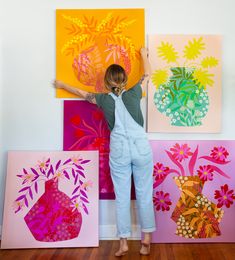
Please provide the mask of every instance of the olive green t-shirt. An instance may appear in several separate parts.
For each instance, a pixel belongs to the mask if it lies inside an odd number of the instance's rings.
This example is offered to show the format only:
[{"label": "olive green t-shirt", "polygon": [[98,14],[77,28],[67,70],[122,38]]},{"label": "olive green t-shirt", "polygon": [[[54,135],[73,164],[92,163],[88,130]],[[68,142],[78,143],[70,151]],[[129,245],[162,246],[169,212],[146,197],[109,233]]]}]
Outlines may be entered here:
[{"label": "olive green t-shirt", "polygon": [[[126,91],[122,94],[122,99],[125,106],[132,117],[139,125],[143,126],[144,122],[142,112],[140,106],[140,101],[142,97],[142,89],[140,85],[141,84],[136,84],[134,87]],[[95,97],[97,105],[103,110],[106,119],[108,123],[109,128],[111,131],[114,127],[115,121],[115,102],[113,98],[108,94],[96,94]]]}]

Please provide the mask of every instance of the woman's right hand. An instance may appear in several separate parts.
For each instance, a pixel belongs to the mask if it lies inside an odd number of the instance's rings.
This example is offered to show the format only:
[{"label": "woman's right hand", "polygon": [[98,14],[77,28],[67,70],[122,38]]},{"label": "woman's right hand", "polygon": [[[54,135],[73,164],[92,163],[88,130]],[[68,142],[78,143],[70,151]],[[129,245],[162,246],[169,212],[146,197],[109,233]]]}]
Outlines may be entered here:
[{"label": "woman's right hand", "polygon": [[147,58],[148,56],[148,49],[144,47],[143,46],[140,50],[140,55],[141,53],[142,58]]},{"label": "woman's right hand", "polygon": [[64,88],[65,84],[63,81],[58,80],[54,80],[53,84],[55,88],[62,89]]}]

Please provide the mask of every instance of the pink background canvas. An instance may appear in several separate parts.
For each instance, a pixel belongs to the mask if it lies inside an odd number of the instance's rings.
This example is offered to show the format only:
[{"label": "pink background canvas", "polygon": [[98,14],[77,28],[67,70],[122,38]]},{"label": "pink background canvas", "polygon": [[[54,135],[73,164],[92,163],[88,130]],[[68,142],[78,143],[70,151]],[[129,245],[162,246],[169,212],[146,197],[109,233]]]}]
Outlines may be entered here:
[{"label": "pink background canvas", "polygon": [[153,101],[154,94],[156,89],[151,80],[148,89],[148,113],[147,126],[148,132],[178,132],[182,133],[186,132],[191,133],[216,133],[221,131],[221,94],[222,96],[221,81],[222,60],[221,53],[221,36],[215,35],[148,35],[149,57],[153,74],[156,69],[162,69],[168,66],[167,62],[157,55],[157,49],[161,44],[162,41],[172,43],[178,53],[179,53],[178,66],[182,66],[184,64],[185,58],[183,58],[184,52],[183,54],[184,47],[188,42],[194,38],[202,37],[206,47],[198,59],[192,61],[192,63],[200,61],[207,56],[215,56],[219,61],[218,66],[209,69],[209,73],[216,75],[213,78],[215,83],[212,87],[210,86],[207,87],[210,102],[208,114],[202,119],[203,124],[201,126],[183,127],[170,125],[170,119],[158,111],[156,106]]},{"label": "pink background canvas", "polygon": [[[94,151],[61,152],[20,152],[9,152],[8,157],[8,167],[6,185],[3,224],[1,247],[4,248],[39,248],[62,247],[81,247],[98,246],[98,152]],[[68,240],[53,242],[45,242],[37,241],[33,236],[25,222],[24,218],[31,208],[44,193],[44,181],[38,181],[38,195],[33,189],[33,200],[28,197],[29,208],[25,206],[22,210],[14,214],[13,203],[19,195],[18,191],[23,187],[21,179],[16,176],[23,173],[23,167],[27,170],[37,165],[38,161],[46,158],[50,158],[52,163],[60,160],[64,161],[77,156],[85,160],[90,160],[90,162],[83,164],[86,180],[91,180],[93,184],[92,185],[87,192],[89,202],[87,205],[86,203],[89,214],[85,214],[83,210],[81,210],[82,218],[82,223],[80,232],[78,237]],[[59,178],[59,190],[60,190],[70,197],[75,187],[72,181],[65,178]]]},{"label": "pink background canvas", "polygon": [[[177,224],[171,219],[171,215],[180,197],[180,192],[173,179],[174,176],[178,176],[174,173],[170,173],[166,178],[158,187],[154,189],[154,195],[160,190],[170,194],[170,197],[172,204],[169,211],[157,211],[155,208],[156,226],[156,230],[153,234],[153,242],[158,243],[198,243],[205,242],[209,243],[214,242],[235,242],[235,227],[234,223],[235,215],[235,206],[233,203],[230,208],[222,207],[224,215],[220,224],[221,235],[214,238],[209,238],[191,239],[180,237],[175,234]],[[168,150],[177,143],[181,145],[186,144],[194,151],[198,144],[199,148],[198,157],[205,155],[209,155],[214,146],[223,146],[228,150],[229,154],[227,159],[232,162],[225,165],[219,165],[218,167],[231,177],[228,179],[216,173],[214,175],[213,181],[207,181],[204,186],[203,193],[208,199],[216,204],[216,200],[214,197],[214,190],[220,190],[221,186],[227,183],[230,189],[235,190],[235,177],[234,173],[235,165],[235,141],[215,141],[217,140],[207,141],[203,140],[199,141],[154,141],[150,141],[153,152],[154,164],[158,162],[162,163],[163,165],[174,169],[178,169],[176,165],[171,162],[165,151]],[[199,159],[196,163],[194,170],[196,175],[199,165],[214,164],[203,159]],[[188,171],[185,175],[189,175]]]}]

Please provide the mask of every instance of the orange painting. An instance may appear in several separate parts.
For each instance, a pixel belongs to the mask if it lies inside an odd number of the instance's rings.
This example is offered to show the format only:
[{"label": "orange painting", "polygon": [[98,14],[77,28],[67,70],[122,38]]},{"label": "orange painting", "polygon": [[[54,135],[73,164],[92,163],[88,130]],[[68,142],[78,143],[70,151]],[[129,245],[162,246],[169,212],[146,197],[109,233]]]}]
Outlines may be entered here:
[{"label": "orange painting", "polygon": [[[128,75],[128,84],[127,88],[131,87],[139,81],[143,73],[143,69],[141,65],[139,51],[141,47],[145,45],[144,40],[144,9],[99,9],[94,10],[90,9],[76,10],[65,10],[61,9],[56,11],[56,78],[80,89],[95,93],[106,92],[103,82],[104,74],[107,67],[114,63],[118,64],[124,67]],[[62,89],[57,89],[57,98],[70,98],[75,96]]]}]

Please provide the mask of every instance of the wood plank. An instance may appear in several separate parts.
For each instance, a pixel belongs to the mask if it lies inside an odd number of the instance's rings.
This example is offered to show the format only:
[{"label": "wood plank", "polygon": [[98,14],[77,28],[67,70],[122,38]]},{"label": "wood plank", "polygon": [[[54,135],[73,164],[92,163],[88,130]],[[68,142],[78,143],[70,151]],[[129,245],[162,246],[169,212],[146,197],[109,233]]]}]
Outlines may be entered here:
[{"label": "wood plank", "polygon": [[[149,257],[145,256],[141,257],[139,253],[140,245],[140,241],[132,240],[128,240],[129,247],[129,251],[127,255],[122,257],[121,259],[126,260],[148,259],[155,260],[153,259],[160,260],[235,260],[235,243],[230,243],[210,244],[206,243],[196,244],[152,244],[151,249],[151,254]],[[110,260],[119,259],[113,256],[117,250],[119,245],[119,241],[107,241],[101,240],[99,248],[69,248],[37,249],[5,249],[0,250],[0,260],[72,260]]]}]

